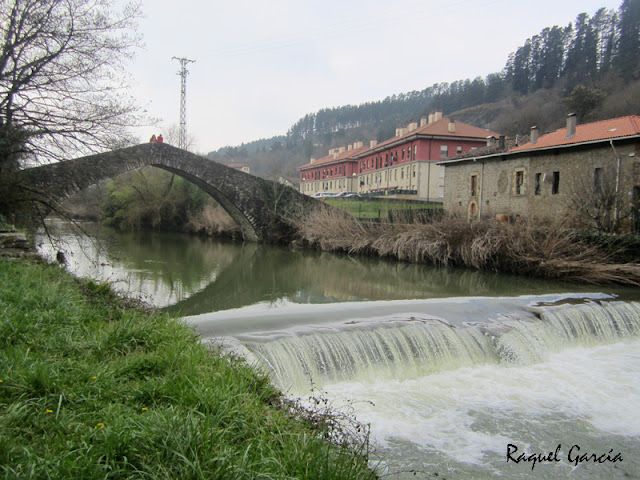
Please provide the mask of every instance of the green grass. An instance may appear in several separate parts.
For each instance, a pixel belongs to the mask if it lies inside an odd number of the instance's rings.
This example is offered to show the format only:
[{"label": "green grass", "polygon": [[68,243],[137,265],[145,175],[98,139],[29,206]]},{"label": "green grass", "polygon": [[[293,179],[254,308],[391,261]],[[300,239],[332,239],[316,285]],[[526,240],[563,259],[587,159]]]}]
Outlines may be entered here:
[{"label": "green grass", "polygon": [[436,209],[442,209],[442,205],[425,203],[393,202],[386,200],[373,200],[369,201],[353,199],[344,199],[328,198],[323,201],[329,205],[343,210],[356,218],[380,218],[384,219],[388,218],[388,210],[413,210]]},{"label": "green grass", "polygon": [[192,330],[165,315],[145,313],[125,307],[106,286],[77,280],[55,266],[0,261],[0,479],[58,478],[83,479],[137,478],[141,479],[376,478],[367,468],[365,445],[361,451],[331,444],[322,438],[323,434],[276,406],[279,395],[266,376],[238,360],[206,348]]}]

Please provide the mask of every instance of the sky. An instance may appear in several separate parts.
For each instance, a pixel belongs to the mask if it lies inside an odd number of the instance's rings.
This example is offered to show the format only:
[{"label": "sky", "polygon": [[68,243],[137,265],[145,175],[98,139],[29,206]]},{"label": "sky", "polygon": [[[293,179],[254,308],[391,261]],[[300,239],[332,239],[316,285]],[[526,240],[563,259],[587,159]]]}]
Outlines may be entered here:
[{"label": "sky", "polygon": [[408,0],[399,3],[386,0],[144,0],[139,28],[144,45],[128,68],[134,82],[133,93],[148,114],[161,120],[158,125],[141,128],[138,133],[142,140],[179,125],[180,105],[180,63],[171,57],[183,57],[196,61],[188,64],[186,114],[188,135],[194,142],[193,150],[203,153],[285,133],[298,119],[321,109],[381,100],[390,95],[424,89],[432,84],[482,76],[502,70],[509,54],[545,27],[568,25],[581,11],[592,15],[601,7],[617,9],[622,0]]}]

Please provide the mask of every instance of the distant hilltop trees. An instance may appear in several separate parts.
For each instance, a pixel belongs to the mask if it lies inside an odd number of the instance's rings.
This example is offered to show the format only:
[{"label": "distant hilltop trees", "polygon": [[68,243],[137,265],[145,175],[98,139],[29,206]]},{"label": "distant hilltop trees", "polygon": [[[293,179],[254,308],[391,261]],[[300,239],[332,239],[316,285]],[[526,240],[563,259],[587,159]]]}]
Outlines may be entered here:
[{"label": "distant hilltop trees", "polygon": [[[285,138],[259,141],[259,145],[245,144],[240,149],[226,148],[210,155],[214,158],[224,155],[226,160],[239,158],[235,154],[243,153],[242,160],[250,164],[253,171],[259,174],[273,168],[260,165],[263,161],[269,163],[278,148],[278,170],[295,176],[295,168],[327,148],[373,139],[383,141],[393,136],[397,126],[414,120],[435,111],[441,111],[452,118],[509,135],[525,134],[534,123],[543,130],[562,126],[555,123],[570,111],[578,113],[581,121],[599,119],[638,113],[640,109],[640,0],[623,0],[618,10],[601,8],[594,14],[580,13],[575,21],[566,26],[547,27],[529,39],[509,56],[502,71],[477,78],[438,83],[424,89],[390,96],[381,101],[324,109],[306,115],[291,126]],[[290,161],[281,157],[290,154]]]}]

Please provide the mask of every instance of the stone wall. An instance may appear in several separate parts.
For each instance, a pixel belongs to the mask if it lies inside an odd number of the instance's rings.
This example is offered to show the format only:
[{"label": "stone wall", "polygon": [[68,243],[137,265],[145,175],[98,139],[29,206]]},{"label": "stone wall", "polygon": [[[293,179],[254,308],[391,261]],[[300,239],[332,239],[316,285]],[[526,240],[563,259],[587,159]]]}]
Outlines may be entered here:
[{"label": "stone wall", "polygon": [[[633,188],[640,184],[640,160],[637,156],[640,144],[628,142],[615,144],[615,151],[607,141],[596,144],[570,148],[498,156],[450,164],[445,168],[445,192],[444,207],[446,211],[470,216],[475,203],[477,214],[484,218],[492,218],[517,215],[553,219],[563,218],[570,214],[571,197],[583,186],[594,185],[594,170],[598,168],[615,170],[617,166],[616,152],[621,162],[621,190],[631,202]],[[477,175],[478,187],[475,197],[471,195],[471,175]],[[518,172],[523,172],[523,189],[518,192],[516,186]],[[559,177],[557,194],[553,192],[554,171]],[[541,185],[536,193],[536,177]]]}]

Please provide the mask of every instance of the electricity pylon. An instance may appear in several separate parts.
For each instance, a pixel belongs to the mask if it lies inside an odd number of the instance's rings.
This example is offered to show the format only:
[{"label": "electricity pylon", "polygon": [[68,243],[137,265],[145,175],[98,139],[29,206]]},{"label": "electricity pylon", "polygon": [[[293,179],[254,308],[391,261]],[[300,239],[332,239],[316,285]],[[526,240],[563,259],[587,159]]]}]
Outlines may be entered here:
[{"label": "electricity pylon", "polygon": [[178,143],[178,147],[187,150],[186,114],[186,79],[188,72],[186,64],[195,62],[195,60],[191,60],[184,57],[173,57],[171,58],[179,61],[181,67],[178,73],[181,78],[180,112],[179,136]]}]

